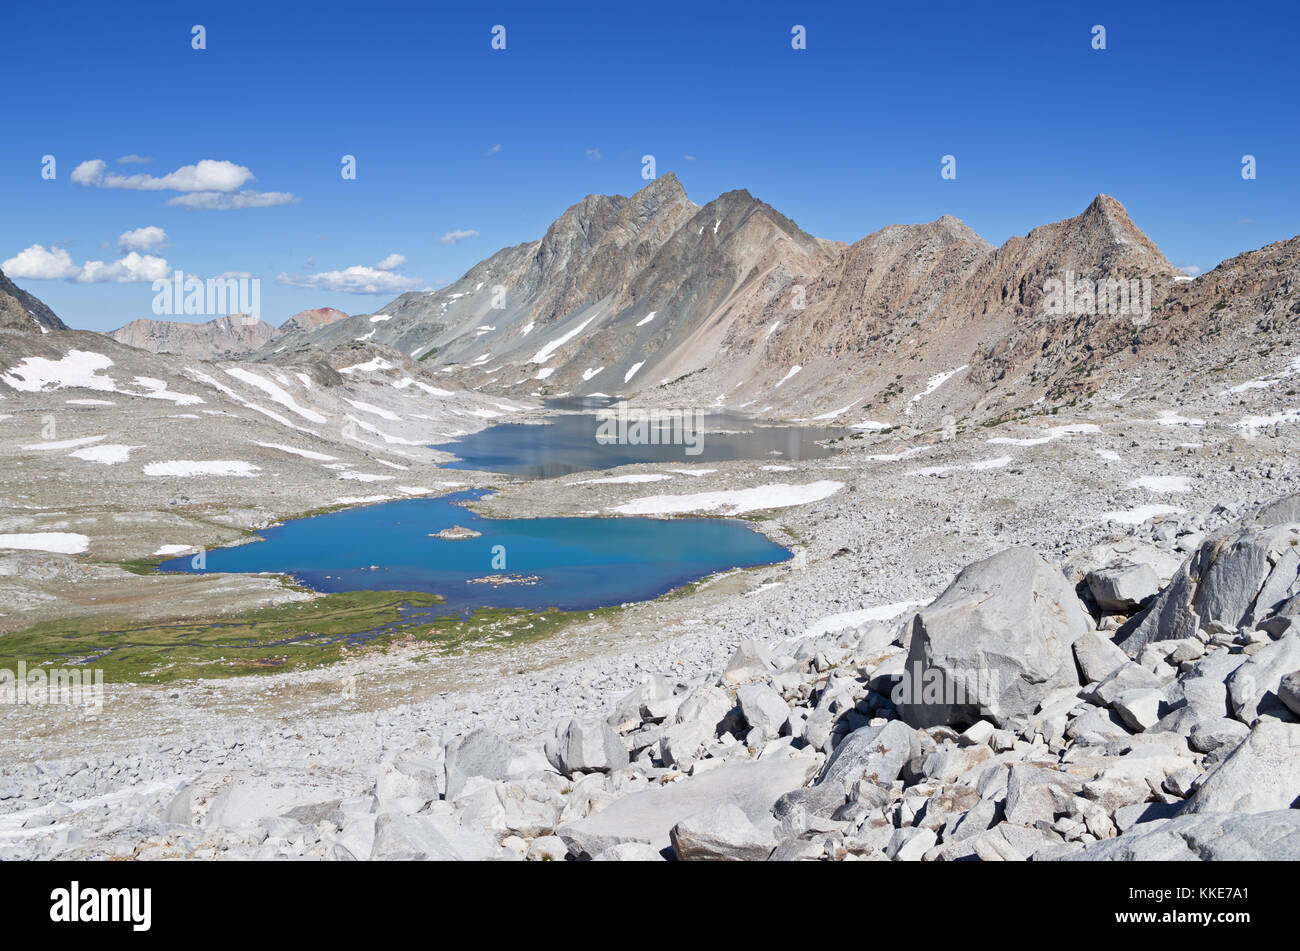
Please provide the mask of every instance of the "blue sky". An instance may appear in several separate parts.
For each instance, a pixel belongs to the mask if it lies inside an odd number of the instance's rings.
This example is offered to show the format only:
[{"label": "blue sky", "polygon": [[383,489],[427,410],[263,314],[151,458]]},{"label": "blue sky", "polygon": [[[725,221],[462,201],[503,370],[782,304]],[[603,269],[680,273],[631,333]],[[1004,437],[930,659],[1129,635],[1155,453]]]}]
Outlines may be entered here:
[{"label": "blue sky", "polygon": [[[887,224],[956,215],[993,243],[1079,212],[1100,191],[1115,195],[1176,265],[1207,270],[1226,257],[1300,233],[1294,39],[1300,19],[1295,3],[769,3],[424,3],[315,3],[297,13],[266,3],[171,3],[16,5],[6,11],[4,144],[0,145],[0,260],[9,274],[74,326],[102,331],[152,313],[151,272],[249,273],[262,279],[261,317],[275,324],[306,307],[331,306],[353,313],[374,312],[403,288],[439,287],[501,247],[537,238],[566,207],[590,192],[629,194],[641,187],[641,156],[653,153],[659,174],[673,170],[700,205],[732,188],[746,188],[816,235],[851,242]],[[793,25],[806,26],[807,50],[790,49]],[[492,26],[506,26],[506,50],[491,50]],[[956,156],[956,180],[939,177],[944,154]],[[192,25],[206,27],[206,50],[191,49]],[[356,156],[356,180],[339,175],[344,154]],[[1244,154],[1256,156],[1257,179],[1240,176]],[[42,156],[55,156],[57,178],[41,179]],[[1106,50],[1091,48],[1095,24],[1106,26]]]}]

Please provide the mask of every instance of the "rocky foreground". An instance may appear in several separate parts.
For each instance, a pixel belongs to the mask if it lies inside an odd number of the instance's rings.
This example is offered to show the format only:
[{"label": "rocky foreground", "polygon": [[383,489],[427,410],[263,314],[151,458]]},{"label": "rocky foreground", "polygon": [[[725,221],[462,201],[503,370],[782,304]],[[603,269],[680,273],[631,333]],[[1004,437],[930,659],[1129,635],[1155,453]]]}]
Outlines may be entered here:
[{"label": "rocky foreground", "polygon": [[22,830],[0,829],[0,857],[42,857],[625,860],[939,860],[1300,859],[1300,493],[1280,498],[1209,534],[1183,531],[1179,547],[1191,553],[1162,589],[1155,567],[1121,560],[1070,576],[1025,546],[1009,548],[966,567],[937,599],[901,623],[875,624],[768,645],[744,641],[722,670],[687,679],[653,673],[601,715],[564,719],[546,740],[531,743],[482,728],[404,749],[388,749],[368,771],[323,767],[209,768],[185,781],[82,805],[74,825],[60,806],[31,811]]}]

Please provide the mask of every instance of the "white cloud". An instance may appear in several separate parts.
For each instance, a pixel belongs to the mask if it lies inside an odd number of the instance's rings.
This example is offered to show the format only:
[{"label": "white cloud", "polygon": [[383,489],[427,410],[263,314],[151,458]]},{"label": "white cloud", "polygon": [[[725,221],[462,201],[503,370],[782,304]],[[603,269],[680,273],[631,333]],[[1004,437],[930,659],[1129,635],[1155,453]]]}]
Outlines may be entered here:
[{"label": "white cloud", "polygon": [[138,155],[133,153],[121,157],[117,159],[117,164],[143,164],[152,162],[151,158]]},{"label": "white cloud", "polygon": [[70,177],[72,182],[84,186],[97,184],[102,181],[107,164],[103,160],[97,159],[80,163],[72,172]]},{"label": "white cloud", "polygon": [[602,157],[601,150],[598,148],[593,148],[591,149],[587,149],[585,153],[588,158],[594,161],[599,161]]},{"label": "white cloud", "polygon": [[119,238],[119,249],[124,252],[133,251],[147,251],[163,245],[167,240],[167,235],[162,227],[154,226],[146,226],[122,233]]},{"label": "white cloud", "polygon": [[81,269],[74,263],[66,250],[53,247],[47,250],[44,246],[37,244],[29,247],[14,257],[4,261],[0,266],[4,273],[11,278],[46,280],[75,277]]},{"label": "white cloud", "polygon": [[496,154],[500,152],[502,148],[502,144],[495,144],[487,151],[486,155],[490,156]]},{"label": "white cloud", "polygon": [[397,253],[393,253],[384,258],[382,261],[375,265],[375,268],[382,271],[389,271],[397,269],[406,263],[407,259],[402,255]]},{"label": "white cloud", "polygon": [[280,274],[276,282],[288,286],[318,289],[341,293],[366,294],[400,293],[420,288],[424,282],[420,279],[407,277],[387,270],[357,265],[338,271],[330,271],[307,275]]},{"label": "white cloud", "polygon": [[280,206],[300,202],[299,197],[287,192],[261,192],[245,190],[234,194],[211,191],[196,192],[175,196],[168,201],[168,206],[183,207],[193,210],[231,210]]},{"label": "white cloud", "polygon": [[[163,176],[144,174],[125,175],[109,172],[107,163],[100,158],[81,162],[71,174],[71,181],[82,186],[149,191],[175,191],[183,193],[169,200],[168,205],[196,210],[223,210],[279,206],[299,202],[300,198],[288,192],[262,192],[242,187],[256,178],[249,168],[224,160],[205,159],[191,165],[183,166]],[[138,156],[125,156],[118,162],[147,161]]]},{"label": "white cloud", "polygon": [[480,236],[476,230],[469,229],[467,230],[453,230],[446,233],[439,239],[440,243],[451,245],[470,238],[475,238]]},{"label": "white cloud", "polygon": [[254,178],[250,169],[225,160],[204,159],[195,164],[183,166],[164,176],[154,176],[146,174],[126,175],[106,173],[107,165],[101,158],[83,162],[75,168],[70,178],[77,184],[108,188],[155,191],[168,190],[187,192],[227,192],[236,190]]},{"label": "white cloud", "polygon": [[108,282],[121,283],[150,282],[171,277],[171,267],[165,259],[151,255],[141,255],[133,251],[114,262],[90,261],[80,266],[76,264],[66,250],[33,245],[14,257],[3,262],[0,267],[11,278],[48,280],[59,279],[74,280],[79,283],[99,283]]},{"label": "white cloud", "polygon": [[136,283],[141,282],[148,283],[157,280],[169,280],[172,276],[172,269],[164,258],[151,255],[141,255],[133,251],[111,264],[100,261],[86,261],[76,279],[77,283]]}]

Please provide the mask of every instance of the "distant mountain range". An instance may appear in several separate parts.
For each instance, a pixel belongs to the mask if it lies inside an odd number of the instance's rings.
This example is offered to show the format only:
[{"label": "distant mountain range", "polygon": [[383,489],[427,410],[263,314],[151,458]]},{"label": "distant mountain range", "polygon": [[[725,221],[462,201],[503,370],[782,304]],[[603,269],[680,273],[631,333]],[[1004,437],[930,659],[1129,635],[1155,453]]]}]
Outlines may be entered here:
[{"label": "distant mountain range", "polygon": [[231,359],[244,356],[285,334],[308,332],[347,317],[343,312],[330,308],[319,308],[298,313],[276,328],[258,319],[242,314],[224,316],[202,323],[148,319],[135,320],[111,332],[109,336],[121,343],[153,352],[185,355],[200,359]]},{"label": "distant mountain range", "polygon": [[311,332],[287,334],[256,357],[292,363],[300,351],[370,344],[387,345],[447,375],[455,385],[512,396],[622,394],[776,414],[917,424],[952,414],[988,417],[1035,404],[1063,403],[1131,377],[1134,364],[1155,358],[1166,349],[1236,346],[1235,335],[1288,324],[1299,305],[1295,280],[1300,238],[1237,257],[1195,280],[1175,269],[1114,198],[1101,194],[1077,217],[1042,226],[995,248],[951,215],[925,224],[890,225],[850,245],[816,238],[746,191],[730,191],[701,208],[690,201],[676,177],[668,173],[632,196],[589,196],[567,210],[538,241],[503,249],[439,292],[404,294],[373,315],[357,315]]},{"label": "distant mountain range", "polygon": [[[1121,390],[1141,372],[1195,373],[1225,365],[1237,351],[1270,347],[1286,336],[1300,309],[1300,237],[1242,254],[1194,280],[1172,266],[1114,198],[1101,194],[1078,216],[1042,226],[995,248],[956,218],[888,226],[850,245],[814,237],[745,190],[727,192],[701,208],[690,200],[674,175],[667,173],[631,197],[590,195],[564,212],[537,241],[502,249],[439,291],[403,294],[376,313],[349,316],[327,308],[297,314],[278,328],[233,317],[197,324],[136,320],[110,335],[132,346],[208,359],[240,357],[291,366],[328,354],[332,363],[365,352],[416,360],[455,386],[516,398],[603,394],[884,426],[930,424],[950,415],[990,418],[1033,406],[1063,405],[1106,388]],[[43,304],[4,281],[5,320],[16,327],[62,327]]]}]

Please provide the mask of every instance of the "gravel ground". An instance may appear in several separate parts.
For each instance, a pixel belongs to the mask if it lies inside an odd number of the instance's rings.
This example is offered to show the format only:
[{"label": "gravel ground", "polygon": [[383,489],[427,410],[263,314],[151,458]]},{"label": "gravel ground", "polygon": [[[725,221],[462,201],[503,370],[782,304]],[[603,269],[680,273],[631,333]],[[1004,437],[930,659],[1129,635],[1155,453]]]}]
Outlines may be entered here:
[{"label": "gravel ground", "polygon": [[[754,527],[781,543],[804,548],[806,560],[718,575],[684,596],[631,605],[612,617],[571,626],[541,643],[440,657],[416,646],[369,653],[324,669],[157,687],[110,683],[98,717],[67,707],[10,706],[0,711],[0,856],[194,855],[201,846],[167,839],[161,812],[182,783],[213,767],[374,771],[400,751],[432,749],[477,726],[534,743],[564,718],[602,712],[652,670],[687,679],[720,670],[741,639],[780,643],[837,614],[933,599],[965,564],[1012,545],[1029,545],[1050,561],[1080,570],[1100,562],[1098,546],[1133,545],[1176,566],[1189,538],[1295,486],[1298,428],[1282,421],[1242,430],[1237,420],[1286,410],[1274,394],[1255,390],[1228,397],[1208,393],[1197,402],[1111,405],[956,434],[868,434],[836,458],[790,464],[791,471],[766,471],[760,462],[714,463],[712,474],[656,482],[572,486],[589,474],[541,482],[513,482],[457,472],[457,480],[499,489],[475,507],[495,515],[605,514],[618,504],[652,495],[723,492],[763,485],[836,481],[844,485],[822,501],[748,514]],[[265,581],[242,578],[232,585],[231,601],[272,595]],[[72,569],[53,586],[112,584]],[[658,465],[610,470],[611,476],[688,467]],[[1180,510],[1145,520],[1141,508],[1155,504]],[[1064,425],[1095,430],[1043,437]],[[1132,526],[1116,519],[1136,511]],[[213,594],[196,590],[195,604]]]}]

